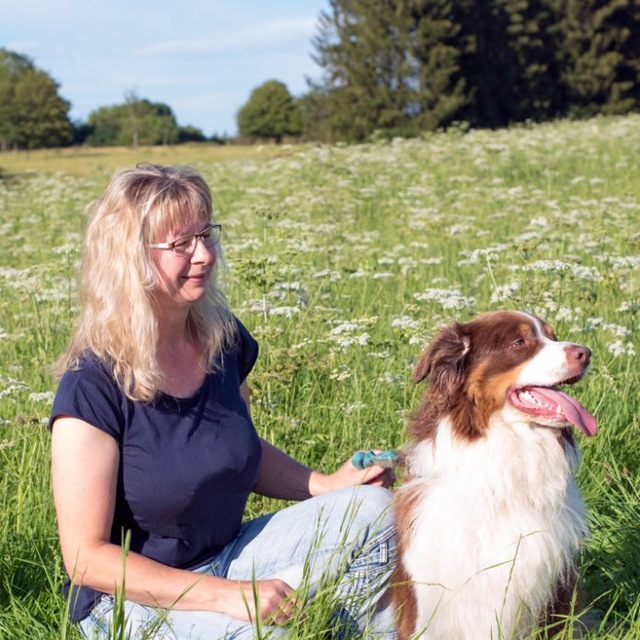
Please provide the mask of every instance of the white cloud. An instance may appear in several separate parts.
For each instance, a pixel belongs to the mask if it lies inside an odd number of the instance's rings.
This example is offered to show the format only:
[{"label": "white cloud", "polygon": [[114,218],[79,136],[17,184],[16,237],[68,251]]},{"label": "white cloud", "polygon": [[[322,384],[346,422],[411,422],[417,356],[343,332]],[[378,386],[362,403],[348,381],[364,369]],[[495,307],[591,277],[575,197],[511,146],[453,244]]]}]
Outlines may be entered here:
[{"label": "white cloud", "polygon": [[316,29],[316,17],[285,20],[276,20],[240,29],[229,35],[222,37],[214,35],[206,39],[177,39],[160,42],[135,48],[133,53],[144,56],[157,56],[179,54],[208,53],[216,53],[283,44],[291,41],[310,40]]}]

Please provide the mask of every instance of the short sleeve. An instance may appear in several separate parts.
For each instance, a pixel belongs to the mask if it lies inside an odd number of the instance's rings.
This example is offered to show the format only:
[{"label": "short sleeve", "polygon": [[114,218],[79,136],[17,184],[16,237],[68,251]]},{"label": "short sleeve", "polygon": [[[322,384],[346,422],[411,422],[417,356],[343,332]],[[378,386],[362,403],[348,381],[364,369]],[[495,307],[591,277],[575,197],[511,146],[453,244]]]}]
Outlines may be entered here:
[{"label": "short sleeve", "polygon": [[60,382],[54,401],[49,425],[52,429],[55,419],[61,416],[68,416],[80,419],[108,434],[118,441],[122,441],[122,436],[124,429],[124,419],[122,407],[122,396],[113,380],[104,368],[96,364],[87,364],[78,369],[66,371]]},{"label": "short sleeve", "polygon": [[249,332],[239,319],[235,318],[238,330],[239,340],[239,351],[238,355],[240,382],[242,383],[247,377],[253,368],[257,359],[259,351],[258,343]]}]

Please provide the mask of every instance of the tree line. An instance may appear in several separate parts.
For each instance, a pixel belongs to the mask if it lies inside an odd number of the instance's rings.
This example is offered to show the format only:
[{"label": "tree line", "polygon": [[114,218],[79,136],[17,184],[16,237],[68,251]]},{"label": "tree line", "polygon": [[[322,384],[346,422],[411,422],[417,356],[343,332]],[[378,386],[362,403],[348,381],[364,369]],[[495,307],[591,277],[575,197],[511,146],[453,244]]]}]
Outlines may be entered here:
[{"label": "tree line", "polygon": [[325,137],[361,141],[376,132],[406,136],[463,122],[473,127],[494,128],[528,120],[539,121],[562,117],[587,117],[597,113],[624,114],[640,107],[640,0],[329,0],[329,9],[321,14],[319,31],[313,43],[317,62],[323,70],[323,76],[313,89],[309,104],[311,122],[319,124]]},{"label": "tree line", "polygon": [[[598,114],[624,114],[640,108],[640,0],[329,0],[329,8],[319,16],[317,33],[312,42],[314,58],[322,71],[321,78],[309,81],[309,91],[294,98],[282,82],[272,79],[255,88],[237,115],[238,132],[245,139],[282,139],[286,136],[323,141],[360,141],[375,136],[411,136],[452,125],[495,128],[526,121],[543,121],[561,117],[581,118]],[[165,144],[205,138],[197,128],[179,126],[169,106],[128,94],[121,105],[99,108],[79,127],[68,122],[69,103],[57,95],[57,84],[26,57],[0,49],[0,146],[49,146],[81,141],[91,144]]]},{"label": "tree line", "polygon": [[203,141],[207,139],[200,129],[192,126],[180,126],[170,106],[139,97],[135,92],[128,92],[121,104],[100,107],[90,113],[86,122],[72,123],[69,117],[70,103],[58,94],[59,84],[45,72],[37,68],[31,58],[0,47],[0,150],[16,148],[29,149],[44,147],[58,147],[73,144],[88,144],[94,146],[150,145],[171,144],[192,141]]}]

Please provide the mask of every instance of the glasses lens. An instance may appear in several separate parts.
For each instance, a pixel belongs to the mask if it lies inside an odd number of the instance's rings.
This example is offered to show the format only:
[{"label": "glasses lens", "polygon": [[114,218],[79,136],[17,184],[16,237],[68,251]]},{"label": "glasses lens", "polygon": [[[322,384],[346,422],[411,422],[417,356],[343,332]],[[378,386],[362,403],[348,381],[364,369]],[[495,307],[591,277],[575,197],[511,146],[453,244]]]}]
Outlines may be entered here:
[{"label": "glasses lens", "polygon": [[194,248],[195,248],[196,238],[195,236],[186,236],[178,239],[173,242],[173,248],[176,255],[183,256],[188,255],[193,252]]},{"label": "glasses lens", "polygon": [[194,253],[196,246],[197,238],[200,238],[203,244],[210,249],[214,247],[218,242],[220,238],[221,225],[211,225],[206,228],[200,233],[176,239],[173,243],[173,249],[175,254],[182,257],[189,256]]},{"label": "glasses lens", "polygon": [[212,225],[206,229],[199,235],[202,239],[203,243],[209,248],[211,248],[217,244],[220,238],[220,232],[221,228],[217,225]]}]

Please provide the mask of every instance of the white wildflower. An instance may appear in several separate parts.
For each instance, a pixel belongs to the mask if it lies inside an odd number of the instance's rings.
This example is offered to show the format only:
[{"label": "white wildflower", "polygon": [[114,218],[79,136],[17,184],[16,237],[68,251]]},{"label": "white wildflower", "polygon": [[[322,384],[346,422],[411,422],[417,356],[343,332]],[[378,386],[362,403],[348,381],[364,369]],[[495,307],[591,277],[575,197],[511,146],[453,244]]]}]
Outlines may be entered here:
[{"label": "white wildflower", "polygon": [[453,226],[449,227],[448,232],[451,235],[457,235],[464,234],[468,233],[472,231],[472,227],[468,225],[464,224],[453,225]]},{"label": "white wildflower", "polygon": [[632,357],[636,356],[636,352],[634,346],[631,342],[623,343],[622,339],[612,343],[607,346],[607,350],[611,353],[616,357],[627,356]]},{"label": "white wildflower", "polygon": [[12,379],[8,379],[5,381],[6,385],[0,392],[0,399],[4,397],[13,395],[28,389],[28,385],[24,382]]},{"label": "white wildflower", "polygon": [[251,299],[249,302],[248,307],[243,308],[251,313],[255,313],[259,314],[268,313],[271,308],[270,303],[263,299]]},{"label": "white wildflower", "polygon": [[519,291],[520,290],[520,286],[519,282],[510,282],[503,285],[498,286],[493,289],[490,299],[491,304],[494,304],[512,300]]},{"label": "white wildflower", "polygon": [[629,256],[625,256],[613,257],[611,260],[611,267],[614,269],[628,269],[626,268],[635,269],[640,268],[640,255],[631,255]]},{"label": "white wildflower", "polygon": [[288,320],[294,315],[300,313],[300,308],[293,306],[283,306],[279,307],[272,307],[268,312],[269,316],[285,316]]},{"label": "white wildflower", "polygon": [[420,322],[408,316],[404,315],[394,319],[391,324],[392,328],[397,329],[402,331],[411,330],[415,330],[419,329],[421,325]]},{"label": "white wildflower", "polygon": [[298,281],[294,281],[290,282],[283,282],[274,284],[274,290],[279,291],[304,292],[305,290],[302,284]]},{"label": "white wildflower", "polygon": [[330,379],[338,381],[343,381],[349,379],[351,376],[351,372],[345,368],[346,369],[332,371],[330,375]]},{"label": "white wildflower", "polygon": [[559,260],[539,260],[523,267],[525,271],[531,271],[554,272],[560,274],[570,274],[579,279],[590,281],[600,281],[601,277],[600,273],[596,267],[589,267],[566,262]]},{"label": "white wildflower", "polygon": [[37,393],[35,392],[30,394],[29,395],[29,400],[36,402],[44,402],[52,404],[55,397],[55,392],[41,392]]},{"label": "white wildflower", "polygon": [[363,325],[351,322],[342,322],[331,330],[331,335],[336,336],[341,335],[345,333],[352,333],[360,331],[364,329]]},{"label": "white wildflower", "polygon": [[354,345],[362,346],[366,346],[370,339],[370,335],[365,332],[359,335],[349,336],[342,336],[337,338],[336,342],[338,346],[344,349],[350,347]]},{"label": "white wildflower", "polygon": [[311,277],[314,279],[327,279],[332,282],[338,281],[342,279],[342,275],[337,271],[333,271],[326,269],[328,270],[323,270],[313,273]]},{"label": "white wildflower", "polygon": [[393,384],[404,383],[404,378],[399,375],[395,375],[389,372],[385,372],[379,379],[381,381],[388,384]]},{"label": "white wildflower", "polygon": [[626,312],[637,313],[640,309],[640,304],[635,301],[625,301],[615,310],[618,312]]},{"label": "white wildflower", "polygon": [[348,405],[344,408],[346,414],[349,414],[356,413],[367,408],[367,405],[364,403],[353,403]]},{"label": "white wildflower", "polygon": [[483,263],[489,261],[497,261],[501,252],[505,251],[509,247],[505,244],[500,244],[492,247],[481,249],[477,249],[471,252],[466,251],[462,251],[460,255],[467,256],[467,260],[462,261],[458,264],[474,264]]},{"label": "white wildflower", "polygon": [[440,305],[445,309],[462,309],[476,305],[476,299],[472,297],[465,297],[459,290],[454,288],[450,289],[428,288],[423,293],[414,294],[414,298],[421,302],[428,301],[433,301]]}]

